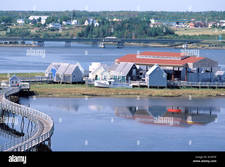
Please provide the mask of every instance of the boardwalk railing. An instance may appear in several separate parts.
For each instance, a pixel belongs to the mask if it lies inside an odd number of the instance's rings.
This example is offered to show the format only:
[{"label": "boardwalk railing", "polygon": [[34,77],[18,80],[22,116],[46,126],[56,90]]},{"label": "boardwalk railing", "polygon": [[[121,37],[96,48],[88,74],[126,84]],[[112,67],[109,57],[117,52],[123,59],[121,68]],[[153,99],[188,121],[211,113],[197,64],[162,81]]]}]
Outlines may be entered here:
[{"label": "boardwalk railing", "polygon": [[200,87],[213,88],[225,88],[225,82],[194,82],[178,81],[168,81],[168,86],[186,87],[198,87],[202,88]]},{"label": "boardwalk railing", "polygon": [[54,129],[54,123],[52,119],[48,115],[41,112],[37,110],[18,104],[14,103],[5,98],[20,91],[20,90],[19,86],[15,88],[8,88],[7,90],[3,91],[3,95],[0,99],[0,108],[9,112],[15,113],[15,114],[23,116],[34,122],[36,126],[35,131],[31,134],[33,135],[27,135],[15,141],[5,145],[1,148],[0,147],[0,151],[25,151],[47,140],[52,136]]}]

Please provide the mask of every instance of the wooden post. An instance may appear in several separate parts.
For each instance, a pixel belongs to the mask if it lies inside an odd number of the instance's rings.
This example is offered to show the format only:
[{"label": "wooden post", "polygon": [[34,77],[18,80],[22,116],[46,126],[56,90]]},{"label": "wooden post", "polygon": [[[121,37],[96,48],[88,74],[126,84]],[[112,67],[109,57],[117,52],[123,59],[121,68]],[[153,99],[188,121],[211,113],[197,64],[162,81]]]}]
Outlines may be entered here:
[{"label": "wooden post", "polygon": [[174,68],[173,66],[172,77],[172,81],[174,81]]},{"label": "wooden post", "polygon": [[187,67],[185,65],[185,81],[187,81]]}]

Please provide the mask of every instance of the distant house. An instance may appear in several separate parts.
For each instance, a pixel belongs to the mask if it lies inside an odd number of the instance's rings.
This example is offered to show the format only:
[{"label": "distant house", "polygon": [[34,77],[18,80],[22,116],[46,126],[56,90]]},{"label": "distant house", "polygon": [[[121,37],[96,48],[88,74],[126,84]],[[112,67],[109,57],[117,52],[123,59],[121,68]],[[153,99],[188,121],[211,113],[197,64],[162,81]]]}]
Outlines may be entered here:
[{"label": "distant house", "polygon": [[41,24],[45,24],[46,23],[46,19],[50,16],[31,16],[30,15],[29,20],[33,21],[31,20],[38,20],[40,17],[41,21]]},{"label": "distant house", "polygon": [[196,21],[194,24],[195,27],[200,28],[206,27],[205,23],[201,21]]},{"label": "distant house", "polygon": [[121,63],[112,65],[109,69],[110,73],[110,77],[116,81],[119,82],[128,82],[132,80],[137,80],[138,76],[137,72],[137,68],[135,64],[134,63],[122,62]]},{"label": "distant house", "polygon": [[13,75],[9,80],[10,87],[18,87],[20,83],[20,79],[15,75]]},{"label": "distant house", "polygon": [[85,20],[84,25],[87,26],[90,24],[89,21],[90,20]]},{"label": "distant house", "polygon": [[94,27],[98,27],[100,25],[95,19],[94,22]]},{"label": "distant house", "polygon": [[94,25],[95,27],[99,26],[99,23],[95,20],[91,18],[92,19],[89,19],[85,20],[84,25],[86,26],[90,25]]},{"label": "distant house", "polygon": [[61,29],[61,24],[59,23],[50,23],[48,26],[48,28],[53,29],[57,29],[57,30]]},{"label": "distant house", "polygon": [[221,27],[225,27],[225,20],[220,20],[219,24],[220,24]]},{"label": "distant house", "polygon": [[24,19],[17,19],[17,23],[20,24],[24,24],[24,22],[25,24]]},{"label": "distant house", "polygon": [[217,23],[215,22],[209,22],[208,24],[208,28],[212,28],[217,26]]},{"label": "distant house", "polygon": [[65,25],[71,25],[72,24],[71,21],[63,21],[62,24]]},{"label": "distant house", "polygon": [[216,81],[225,82],[225,71],[217,71],[215,74],[215,79]]},{"label": "distant house", "polygon": [[145,79],[148,87],[167,87],[167,75],[164,71],[164,70],[160,68],[158,64],[156,64],[153,66],[146,72]]},{"label": "distant house", "polygon": [[71,24],[73,25],[77,25],[78,24],[78,20],[72,20]]},{"label": "distant house", "polygon": [[191,21],[188,25],[188,28],[195,28],[195,24],[192,22]]}]

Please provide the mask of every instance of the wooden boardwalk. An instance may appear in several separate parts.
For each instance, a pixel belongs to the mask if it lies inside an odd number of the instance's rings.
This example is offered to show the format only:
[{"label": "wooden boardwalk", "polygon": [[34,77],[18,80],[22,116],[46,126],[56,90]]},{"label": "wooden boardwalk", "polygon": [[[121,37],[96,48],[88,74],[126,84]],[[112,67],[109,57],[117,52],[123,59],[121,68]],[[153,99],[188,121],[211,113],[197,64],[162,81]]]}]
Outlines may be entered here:
[{"label": "wooden boardwalk", "polygon": [[225,88],[225,82],[194,82],[178,81],[168,81],[168,87],[185,87],[189,88],[187,87],[194,88]]},{"label": "wooden boardwalk", "polygon": [[35,123],[37,128],[36,132],[31,136],[25,136],[20,138],[20,139],[8,144],[3,146],[0,150],[1,151],[26,151],[38,145],[47,140],[49,140],[53,133],[54,129],[54,123],[52,119],[48,115],[41,112],[37,110],[18,104],[12,102],[7,99],[8,96],[12,95],[21,91],[21,87],[13,87],[15,88],[10,87],[10,88],[4,90],[2,94],[0,96],[0,108],[9,112],[15,113],[15,114],[23,116],[27,118]]}]

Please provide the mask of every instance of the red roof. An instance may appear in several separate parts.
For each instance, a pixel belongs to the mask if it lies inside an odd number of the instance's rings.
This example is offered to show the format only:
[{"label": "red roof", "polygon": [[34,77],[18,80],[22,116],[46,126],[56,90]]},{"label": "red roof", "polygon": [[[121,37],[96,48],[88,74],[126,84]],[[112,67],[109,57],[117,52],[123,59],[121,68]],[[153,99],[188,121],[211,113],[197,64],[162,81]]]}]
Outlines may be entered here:
[{"label": "red roof", "polygon": [[[195,56],[185,58],[180,60],[178,59],[168,59],[158,58],[163,56],[168,57],[182,57],[183,55],[182,53],[166,52],[143,52],[139,55],[133,54],[129,54],[121,57],[116,60],[116,62],[130,62],[138,64],[149,65],[159,64],[160,65],[177,66],[183,66],[188,63],[194,63],[199,61],[205,58],[203,57],[193,57]],[[152,56],[160,56],[157,58],[152,58]],[[146,57],[137,57],[140,56],[143,55]],[[149,54],[149,58],[147,57]]]},{"label": "red roof", "polygon": [[144,51],[146,52],[141,52],[140,55],[145,55],[154,56],[158,56],[163,57],[161,56],[170,57],[180,57],[184,56],[184,53],[170,52],[154,52]]}]

